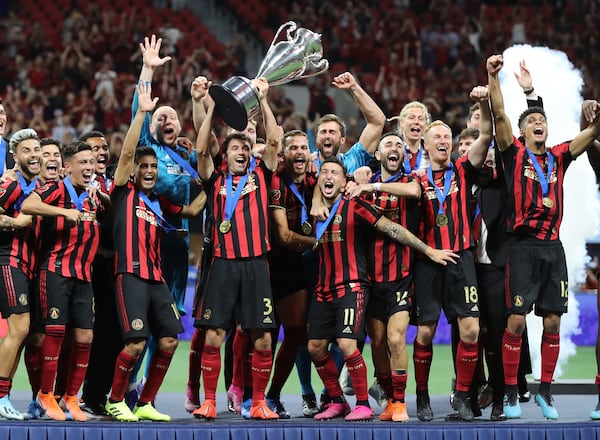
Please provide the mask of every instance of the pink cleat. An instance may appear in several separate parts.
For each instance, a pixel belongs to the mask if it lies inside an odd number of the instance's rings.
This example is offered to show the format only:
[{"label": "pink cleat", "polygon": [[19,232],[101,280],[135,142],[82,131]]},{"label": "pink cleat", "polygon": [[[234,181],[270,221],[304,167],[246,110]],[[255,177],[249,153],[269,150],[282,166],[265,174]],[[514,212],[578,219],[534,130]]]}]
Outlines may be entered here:
[{"label": "pink cleat", "polygon": [[227,392],[227,399],[231,402],[233,409],[236,414],[241,414],[241,407],[243,399],[243,389],[237,386],[231,385],[230,386]]},{"label": "pink cleat", "polygon": [[357,405],[344,419],[347,421],[368,421],[373,420],[374,416],[373,410],[368,406],[361,405]]},{"label": "pink cleat", "polygon": [[330,402],[326,407],[324,411],[315,415],[314,418],[316,420],[327,420],[339,417],[342,417],[346,415],[350,412],[350,406],[346,403],[338,403]]}]

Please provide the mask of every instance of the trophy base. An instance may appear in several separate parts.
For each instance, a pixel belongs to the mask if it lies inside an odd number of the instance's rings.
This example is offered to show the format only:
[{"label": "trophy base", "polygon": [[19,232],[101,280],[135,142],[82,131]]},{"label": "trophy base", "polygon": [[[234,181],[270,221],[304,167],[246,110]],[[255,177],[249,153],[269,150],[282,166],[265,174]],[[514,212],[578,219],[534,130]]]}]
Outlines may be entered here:
[{"label": "trophy base", "polygon": [[256,114],[259,108],[259,101],[256,93],[249,80],[240,76],[231,78],[222,85],[212,85],[208,92],[216,103],[215,111],[227,124],[236,130],[243,131],[247,127],[248,119]]}]

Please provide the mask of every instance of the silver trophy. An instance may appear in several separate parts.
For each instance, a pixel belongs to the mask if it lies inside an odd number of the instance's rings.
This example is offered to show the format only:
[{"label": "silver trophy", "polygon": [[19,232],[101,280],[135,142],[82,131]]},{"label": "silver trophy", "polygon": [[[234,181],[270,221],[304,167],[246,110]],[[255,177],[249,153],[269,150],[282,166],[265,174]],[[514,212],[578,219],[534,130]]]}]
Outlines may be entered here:
[{"label": "silver trophy", "polygon": [[[266,78],[270,86],[284,84],[294,80],[301,79],[317,75],[327,70],[329,66],[328,60],[322,58],[323,52],[321,41],[321,35],[304,28],[297,28],[296,22],[288,21],[279,27],[256,76]],[[234,76],[221,85],[212,85],[208,91],[216,104],[215,110],[227,124],[237,130],[245,130],[249,119],[257,114],[260,107],[258,92],[247,78],[240,76]],[[276,42],[280,34],[287,27],[287,39]]]}]

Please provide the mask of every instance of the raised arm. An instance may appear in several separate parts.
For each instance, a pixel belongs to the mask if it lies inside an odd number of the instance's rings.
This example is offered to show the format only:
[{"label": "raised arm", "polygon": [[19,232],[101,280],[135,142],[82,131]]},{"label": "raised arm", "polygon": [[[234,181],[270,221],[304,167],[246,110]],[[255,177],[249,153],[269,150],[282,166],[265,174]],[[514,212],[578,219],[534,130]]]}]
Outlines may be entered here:
[{"label": "raised arm", "polygon": [[459,256],[451,251],[434,249],[421,241],[413,234],[405,228],[398,224],[391,221],[385,217],[381,217],[378,221],[375,226],[378,231],[382,232],[392,239],[402,244],[409,246],[425,255],[433,261],[442,265],[446,265],[449,263],[455,263]]},{"label": "raised arm", "polygon": [[140,81],[148,82],[152,81],[155,68],[163,65],[172,59],[170,56],[160,57],[159,53],[162,42],[162,38],[158,38],[153,34],[150,38],[146,37],[144,39],[144,43],[139,44],[140,49],[143,56],[143,64],[139,78]]},{"label": "raised arm", "polygon": [[215,102],[208,94],[205,98],[207,106],[206,117],[202,123],[199,130],[196,143],[197,161],[198,162],[197,167],[200,178],[204,181],[208,180],[211,176],[214,170],[214,164],[210,149],[210,145],[212,133],[212,125],[215,107]]},{"label": "raised arm", "polygon": [[264,153],[262,155],[262,159],[269,170],[274,171],[277,167],[277,158],[281,145],[282,131],[277,122],[271,108],[267,98],[269,88],[269,84],[265,78],[259,78],[252,80],[252,84],[256,87],[259,93],[259,97],[267,139]]},{"label": "raised arm", "polygon": [[[583,153],[588,148],[593,145],[596,147],[591,150],[597,150],[599,143],[597,139],[600,135],[600,107],[596,101],[585,101],[582,106],[582,114],[580,124],[583,125],[587,122],[587,127],[582,130],[572,141],[569,147],[572,156],[576,157]],[[599,152],[595,151],[591,154],[590,161],[591,163],[594,158],[594,154]]]},{"label": "raised arm", "polygon": [[[209,87],[212,85],[212,81],[209,81],[205,76],[198,76],[193,81],[190,88],[190,92],[192,99],[192,112],[194,128],[197,133],[206,117],[206,112],[204,99],[208,94]],[[211,137],[209,149],[211,156],[213,157],[217,155],[219,151],[219,146],[218,141],[215,135],[211,132]]]},{"label": "raised arm", "polygon": [[373,154],[377,148],[378,143],[384,128],[386,120],[385,114],[373,99],[358,83],[351,73],[346,72],[333,78],[333,85],[339,89],[346,90],[350,92],[358,106],[361,113],[367,123],[360,136],[359,141],[370,154]]},{"label": "raised arm", "polygon": [[492,55],[487,59],[486,67],[488,74],[488,87],[493,115],[496,131],[496,143],[501,152],[505,150],[513,143],[513,137],[512,128],[509,117],[505,112],[503,98],[499,83],[498,72],[503,68],[503,59],[502,55]]},{"label": "raised arm", "polygon": [[470,97],[475,101],[480,103],[481,116],[480,121],[480,134],[469,150],[468,155],[469,162],[476,168],[480,168],[483,164],[487,155],[487,152],[493,136],[491,116],[489,101],[489,92],[487,87],[483,86],[476,86],[471,92]]},{"label": "raised arm", "polygon": [[115,186],[122,186],[126,184],[133,172],[135,167],[134,162],[135,153],[140,135],[142,126],[147,113],[152,111],[155,107],[159,97],[152,99],[151,92],[152,87],[150,83],[140,81],[136,88],[138,99],[138,109],[130,126],[126,134],[114,177],[114,182]]}]

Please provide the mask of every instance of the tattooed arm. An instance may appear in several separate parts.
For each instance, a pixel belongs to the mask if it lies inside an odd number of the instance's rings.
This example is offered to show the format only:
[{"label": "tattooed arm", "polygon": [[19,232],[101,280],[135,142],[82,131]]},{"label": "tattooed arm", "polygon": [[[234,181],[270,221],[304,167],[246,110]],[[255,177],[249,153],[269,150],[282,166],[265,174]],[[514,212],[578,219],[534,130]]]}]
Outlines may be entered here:
[{"label": "tattooed arm", "polygon": [[450,262],[455,264],[459,256],[451,251],[434,249],[421,241],[413,234],[405,228],[398,224],[391,221],[385,217],[381,217],[375,226],[377,230],[385,234],[392,239],[402,244],[409,246],[425,255],[433,261],[439,264],[446,265]]},{"label": "tattooed arm", "polygon": [[20,213],[16,218],[6,215],[0,213],[0,231],[12,231],[16,229],[22,229],[27,227],[31,224],[32,220],[32,216]]}]

